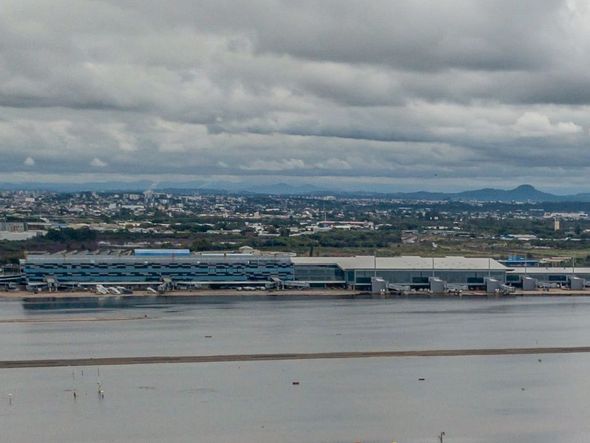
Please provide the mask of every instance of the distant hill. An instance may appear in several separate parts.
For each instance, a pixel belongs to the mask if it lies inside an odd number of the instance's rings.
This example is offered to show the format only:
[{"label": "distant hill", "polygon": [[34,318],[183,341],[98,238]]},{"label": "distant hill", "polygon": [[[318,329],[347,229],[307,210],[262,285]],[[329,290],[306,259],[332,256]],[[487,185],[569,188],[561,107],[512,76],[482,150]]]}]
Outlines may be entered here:
[{"label": "distant hill", "polygon": [[458,192],[457,197],[461,199],[468,200],[495,201],[557,201],[567,196],[560,196],[540,191],[530,185],[524,184],[510,190],[506,190],[487,188],[471,191]]}]

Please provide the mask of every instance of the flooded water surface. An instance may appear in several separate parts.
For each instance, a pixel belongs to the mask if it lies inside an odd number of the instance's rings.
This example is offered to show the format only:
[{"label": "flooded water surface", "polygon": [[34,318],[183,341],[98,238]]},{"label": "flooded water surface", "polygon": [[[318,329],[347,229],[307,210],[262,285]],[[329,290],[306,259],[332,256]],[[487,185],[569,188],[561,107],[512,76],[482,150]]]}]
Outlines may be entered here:
[{"label": "flooded water surface", "polygon": [[[319,360],[45,368],[0,370],[0,441],[15,442],[379,442],[438,442],[437,435],[445,431],[445,442],[585,442],[590,434],[590,354],[382,358]],[[134,303],[110,308],[54,305],[30,310],[18,302],[0,302],[0,360],[60,358],[271,353],[572,346],[590,346],[590,301],[584,298],[508,299],[387,299],[261,300],[237,298],[170,303]]]}]

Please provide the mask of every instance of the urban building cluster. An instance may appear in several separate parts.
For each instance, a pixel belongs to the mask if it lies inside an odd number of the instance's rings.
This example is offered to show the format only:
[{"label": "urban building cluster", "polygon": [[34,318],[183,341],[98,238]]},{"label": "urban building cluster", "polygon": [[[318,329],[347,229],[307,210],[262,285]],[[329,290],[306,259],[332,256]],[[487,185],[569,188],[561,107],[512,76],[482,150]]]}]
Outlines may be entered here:
[{"label": "urban building cluster", "polygon": [[[294,254],[280,252],[270,253],[244,248],[234,253],[197,253],[184,249],[137,249],[130,251],[86,252],[47,254],[31,254],[21,261],[20,281],[30,291],[49,291],[104,288],[147,289],[161,291],[204,288],[233,289],[255,288],[267,289],[304,288],[344,288],[377,292],[394,292],[427,291],[437,293],[464,291],[477,291],[509,293],[514,288],[533,290],[552,286],[583,290],[590,279],[590,268],[522,266],[509,267],[491,258],[450,256],[436,257],[403,256],[397,257],[360,256],[342,257],[299,257]],[[16,275],[9,282],[17,282]]]},{"label": "urban building cluster", "polygon": [[459,291],[463,290],[508,291],[512,288],[580,287],[590,278],[590,262],[584,252],[590,240],[590,204],[478,202],[401,200],[382,196],[352,195],[269,195],[181,192],[147,192],[0,192],[0,256],[6,272],[0,272],[0,286],[9,287],[23,285],[35,290],[92,288],[98,285],[160,289],[197,288],[280,288],[333,287],[380,291]]}]

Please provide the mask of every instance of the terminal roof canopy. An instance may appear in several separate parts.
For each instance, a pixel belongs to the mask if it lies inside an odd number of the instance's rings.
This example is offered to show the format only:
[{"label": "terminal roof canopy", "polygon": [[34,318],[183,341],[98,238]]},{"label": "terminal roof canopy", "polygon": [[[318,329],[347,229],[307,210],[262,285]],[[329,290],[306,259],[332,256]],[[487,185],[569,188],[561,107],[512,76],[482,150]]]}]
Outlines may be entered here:
[{"label": "terminal roof canopy", "polygon": [[429,270],[433,268],[437,269],[460,270],[499,270],[504,271],[508,269],[496,260],[489,258],[453,256],[441,257],[430,257],[410,256],[388,257],[360,256],[355,256],[351,257],[293,257],[292,259],[295,265],[338,265],[342,270],[355,269],[371,269],[375,268],[380,269],[405,270]]},{"label": "terminal roof canopy", "polygon": [[192,252],[188,249],[134,249],[134,256],[189,256]]}]

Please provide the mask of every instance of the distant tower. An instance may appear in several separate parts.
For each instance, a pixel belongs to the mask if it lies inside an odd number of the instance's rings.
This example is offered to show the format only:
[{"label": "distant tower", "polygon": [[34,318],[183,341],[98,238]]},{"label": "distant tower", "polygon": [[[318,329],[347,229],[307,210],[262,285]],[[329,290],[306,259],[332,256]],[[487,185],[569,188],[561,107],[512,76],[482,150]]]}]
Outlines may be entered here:
[{"label": "distant tower", "polygon": [[556,218],[554,220],[554,231],[559,231],[560,229],[560,219]]}]

